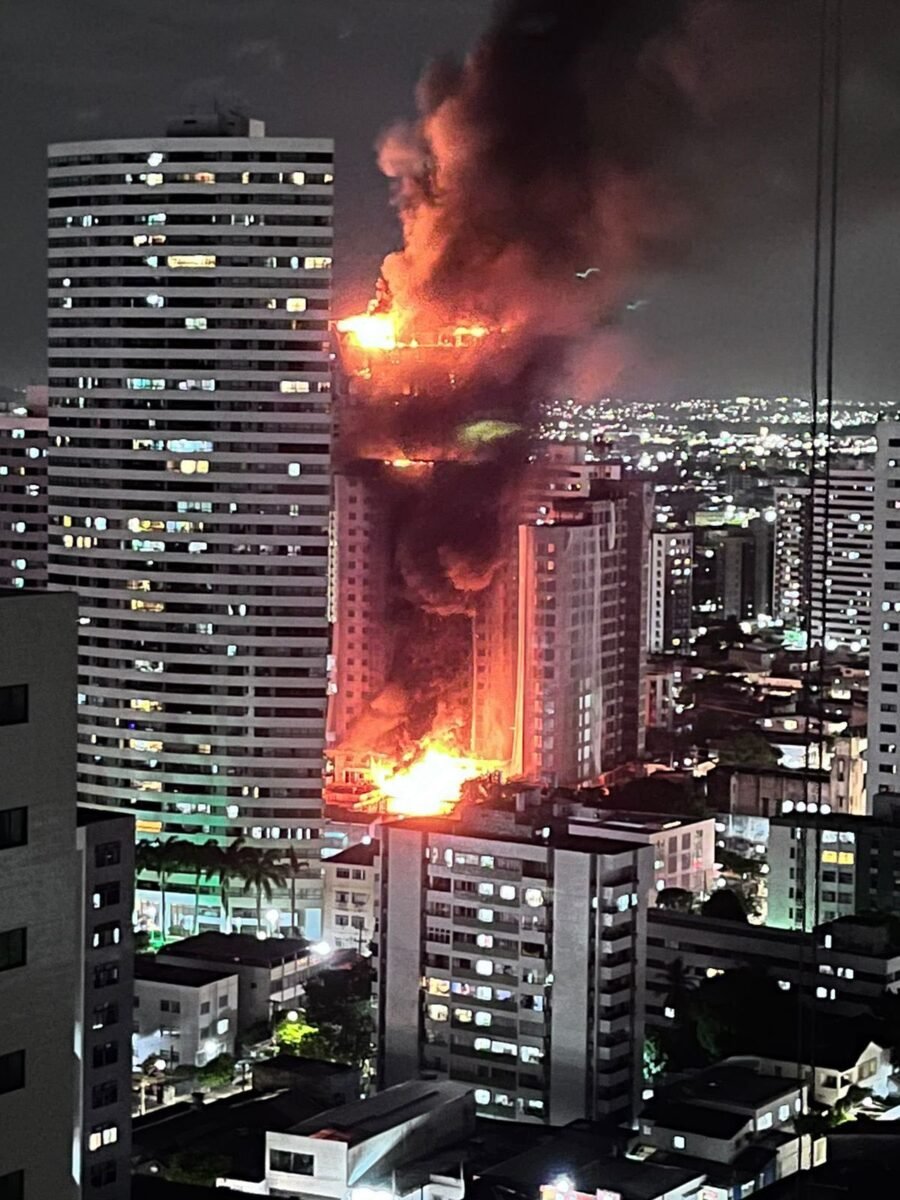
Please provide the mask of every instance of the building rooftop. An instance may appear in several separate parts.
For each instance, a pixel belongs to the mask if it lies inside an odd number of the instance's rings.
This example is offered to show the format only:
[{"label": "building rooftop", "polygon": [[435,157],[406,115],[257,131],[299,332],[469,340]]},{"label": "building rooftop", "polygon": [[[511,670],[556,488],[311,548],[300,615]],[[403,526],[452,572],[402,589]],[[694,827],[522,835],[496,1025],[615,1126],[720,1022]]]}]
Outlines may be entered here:
[{"label": "building rooftop", "polygon": [[225,969],[217,971],[186,965],[182,966],[158,961],[154,955],[149,954],[135,955],[134,970],[135,982],[143,981],[165,984],[177,987],[192,987],[199,988],[232,977],[234,973]]},{"label": "building rooftop", "polygon": [[304,938],[273,938],[259,939],[249,934],[225,933],[210,931],[165,946],[164,955],[169,956],[215,960],[224,963],[269,967],[280,964],[287,960],[306,956],[309,944]]},{"label": "building rooftop", "polygon": [[333,855],[328,856],[323,862],[330,864],[366,866],[373,866],[380,851],[380,844],[376,839],[366,843],[356,843]]},{"label": "building rooftop", "polygon": [[[470,811],[459,820],[451,818],[400,818],[390,824],[418,832],[476,839],[514,845],[530,846],[538,850],[549,848],[571,850],[605,856],[632,855],[637,847],[636,843],[622,839],[569,833],[569,819],[548,819],[548,824],[542,824],[539,816],[533,824],[502,823],[478,819],[478,810]],[[548,831],[547,836],[540,836],[542,828]]]},{"label": "building rooftop", "polygon": [[279,1054],[272,1057],[260,1060],[254,1064],[254,1068],[278,1071],[305,1077],[320,1076],[331,1078],[337,1075],[353,1076],[358,1074],[357,1068],[341,1063],[311,1058],[295,1054]]},{"label": "building rooftop", "polygon": [[95,808],[79,803],[76,810],[76,822],[79,827],[110,822],[127,822],[133,826],[134,820],[131,814],[107,808]]},{"label": "building rooftop", "polygon": [[290,1132],[295,1135],[344,1142],[354,1146],[404,1122],[435,1112],[448,1104],[473,1096],[471,1085],[447,1081],[430,1081],[412,1080],[394,1086],[360,1101],[330,1109],[291,1128]]},{"label": "building rooftop", "polygon": [[854,1067],[871,1042],[876,1042],[872,1020],[865,1016],[855,1018],[843,1017],[817,1012],[814,1021],[805,1022],[801,1032],[795,1023],[785,1025],[778,1022],[760,1023],[753,1028],[753,1035],[746,1046],[748,1054],[796,1064],[799,1060],[814,1062],[817,1067],[842,1072]]},{"label": "building rooftop", "polygon": [[492,1165],[484,1173],[484,1177],[509,1187],[520,1194],[538,1196],[542,1186],[564,1175],[573,1181],[574,1190],[591,1195],[602,1189],[618,1193],[623,1200],[654,1200],[694,1182],[699,1186],[704,1179],[704,1171],[678,1165],[664,1165],[649,1161],[639,1163],[614,1154],[613,1142],[595,1129],[568,1128],[554,1132],[550,1138],[539,1136],[536,1144],[520,1154]]}]

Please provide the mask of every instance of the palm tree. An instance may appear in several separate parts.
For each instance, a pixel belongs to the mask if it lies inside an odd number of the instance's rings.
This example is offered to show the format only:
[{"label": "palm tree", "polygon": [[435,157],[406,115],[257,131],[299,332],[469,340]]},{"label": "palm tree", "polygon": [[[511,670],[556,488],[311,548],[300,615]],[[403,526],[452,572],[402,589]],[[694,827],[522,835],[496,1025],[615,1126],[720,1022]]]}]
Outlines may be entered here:
[{"label": "palm tree", "polygon": [[267,902],[271,902],[275,888],[283,887],[286,881],[287,873],[285,867],[279,862],[275,851],[246,847],[241,852],[241,875],[244,881],[243,893],[247,894],[254,889],[256,893],[256,909],[257,931],[262,933],[262,903],[264,895]]},{"label": "palm tree", "polygon": [[158,878],[160,893],[160,924],[162,936],[166,939],[168,927],[166,908],[166,887],[172,875],[189,862],[190,843],[177,837],[171,837],[163,841],[158,841],[154,846],[154,868]]},{"label": "palm tree", "polygon": [[193,934],[198,933],[201,876],[207,880],[217,874],[222,855],[222,851],[215,839],[209,839],[204,843],[191,843],[187,858],[194,873],[194,899]]},{"label": "palm tree", "polygon": [[286,856],[286,865],[285,869],[289,879],[291,907],[290,927],[293,934],[299,933],[296,917],[296,894],[297,878],[306,865],[303,860],[299,858],[293,846],[291,846]]},{"label": "palm tree", "polygon": [[219,881],[220,899],[224,915],[226,932],[231,932],[230,902],[230,884],[235,880],[242,877],[242,856],[245,840],[241,837],[237,837],[226,848],[220,848],[216,868]]}]

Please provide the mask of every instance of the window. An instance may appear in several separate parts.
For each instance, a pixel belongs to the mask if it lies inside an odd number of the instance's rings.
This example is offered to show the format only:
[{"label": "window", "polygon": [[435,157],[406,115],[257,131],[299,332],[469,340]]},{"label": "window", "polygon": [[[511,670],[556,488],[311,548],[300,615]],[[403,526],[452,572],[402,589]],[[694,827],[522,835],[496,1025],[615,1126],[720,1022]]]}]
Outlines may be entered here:
[{"label": "window", "polygon": [[111,1080],[95,1085],[92,1089],[92,1108],[100,1108],[115,1103],[118,1098],[118,1085],[116,1080]]},{"label": "window", "polygon": [[121,926],[120,922],[107,922],[94,927],[92,938],[92,947],[97,948],[103,946],[115,945],[119,944],[121,937]]},{"label": "window", "polygon": [[119,903],[121,898],[121,891],[119,882],[110,882],[98,886],[93,893],[92,898],[92,905],[94,909],[99,909],[115,905]]},{"label": "window", "polygon": [[110,962],[96,965],[93,969],[93,987],[97,989],[113,985],[117,983],[119,979],[119,967],[117,963]]},{"label": "window", "polygon": [[291,1174],[310,1176],[315,1175],[315,1159],[313,1155],[273,1149],[270,1152],[270,1168],[274,1171],[278,1171]]},{"label": "window", "polygon": [[121,862],[121,845],[118,841],[98,844],[95,849],[95,867],[100,868],[117,865]]},{"label": "window", "polygon": [[211,1007],[210,1001],[203,1001],[200,1006],[200,1011],[201,1015],[209,1014]]},{"label": "window", "polygon": [[[173,1013],[177,1014],[181,1012],[180,1005],[180,1001],[165,999],[160,1000],[160,1011]],[[208,1011],[208,1003],[205,1011]]]},{"label": "window", "polygon": [[444,1004],[439,1004],[435,1003],[427,1006],[427,1015],[429,1019],[440,1022],[448,1021],[449,1013],[448,1007]]},{"label": "window", "polygon": [[25,723],[28,719],[28,686],[24,684],[0,687],[0,725],[11,725]]},{"label": "window", "polygon": [[20,1050],[0,1055],[0,1095],[18,1090],[24,1087],[25,1077],[25,1050]]},{"label": "window", "polygon": [[24,1171],[20,1169],[0,1176],[0,1200],[24,1200]]},{"label": "window", "polygon": [[118,1022],[118,1005],[114,1003],[106,1003],[94,1007],[92,1015],[92,1020],[91,1029],[98,1030],[109,1026]]},{"label": "window", "polygon": [[118,1060],[118,1043],[113,1041],[96,1045],[93,1049],[92,1058],[93,1068],[99,1068],[115,1064]]},{"label": "window", "polygon": [[90,1181],[92,1186],[99,1188],[115,1182],[117,1177],[117,1165],[115,1161],[109,1161],[92,1165],[90,1171]]},{"label": "window", "polygon": [[685,1149],[686,1142],[684,1137],[676,1134],[677,1135],[673,1135],[673,1147],[677,1150],[681,1150]]},{"label": "window", "polygon": [[27,935],[25,927],[20,927],[0,932],[0,972],[25,965],[26,961],[26,947]]},{"label": "window", "polygon": [[760,1116],[757,1120],[756,1125],[757,1131],[763,1131],[772,1127],[773,1123],[773,1111],[768,1111]]},{"label": "window", "polygon": [[227,1007],[228,1003],[228,994],[223,994],[218,997],[218,1005],[219,1009]]},{"label": "window", "polygon": [[88,1146],[90,1151],[95,1151],[99,1149],[103,1146],[114,1144],[118,1141],[118,1128],[113,1122],[95,1126],[91,1130],[88,1141]]},{"label": "window", "polygon": [[26,845],[28,831],[27,808],[22,806],[0,810],[0,850]]},{"label": "window", "polygon": [[170,269],[197,268],[205,269],[216,268],[217,259],[215,255],[193,254],[176,254],[167,256],[166,264]]}]

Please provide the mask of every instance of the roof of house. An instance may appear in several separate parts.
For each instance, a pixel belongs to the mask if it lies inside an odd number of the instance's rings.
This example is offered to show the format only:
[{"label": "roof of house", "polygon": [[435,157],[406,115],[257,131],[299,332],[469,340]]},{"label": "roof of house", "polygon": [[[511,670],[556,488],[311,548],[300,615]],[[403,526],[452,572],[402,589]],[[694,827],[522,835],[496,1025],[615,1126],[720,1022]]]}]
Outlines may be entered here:
[{"label": "roof of house", "polygon": [[354,844],[335,854],[323,859],[323,865],[337,864],[342,865],[373,866],[380,852],[380,843],[376,840],[372,840],[367,843],[362,842]]},{"label": "roof of house", "polygon": [[411,1080],[386,1089],[365,1099],[332,1108],[291,1128],[290,1132],[295,1135],[342,1141],[353,1146],[401,1123],[437,1111],[449,1103],[461,1100],[473,1092],[470,1085],[448,1081],[433,1081]]},{"label": "roof of house", "polygon": [[168,958],[172,956],[212,960],[243,965],[270,967],[291,959],[306,955],[309,944],[304,938],[271,938],[259,939],[252,935],[235,933],[227,934],[216,931],[208,931],[165,946],[164,954]]},{"label": "roof of house", "polygon": [[747,1053],[778,1061],[793,1063],[814,1061],[817,1067],[843,1072],[855,1066],[869,1045],[875,1040],[872,1020],[865,1016],[851,1018],[816,1012],[815,1021],[805,1021],[800,1031],[795,1023],[762,1022],[754,1026],[746,1047]]},{"label": "roof of house", "polygon": [[161,962],[153,954],[140,954],[135,956],[134,969],[135,982],[145,981],[169,985],[175,987],[200,988],[221,980],[233,978],[235,972],[224,969],[220,971],[191,966]]}]

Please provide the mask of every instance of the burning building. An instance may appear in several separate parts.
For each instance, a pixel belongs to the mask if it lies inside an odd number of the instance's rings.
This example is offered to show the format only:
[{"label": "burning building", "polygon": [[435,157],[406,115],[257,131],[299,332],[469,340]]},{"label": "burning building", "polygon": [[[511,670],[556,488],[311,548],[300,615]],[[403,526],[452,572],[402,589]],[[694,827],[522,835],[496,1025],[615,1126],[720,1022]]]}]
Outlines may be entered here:
[{"label": "burning building", "polygon": [[464,64],[440,63],[422,80],[419,119],[391,130],[380,145],[380,165],[392,181],[404,244],[384,261],[378,293],[364,312],[336,323],[344,386],[337,405],[334,588],[336,618],[329,737],[334,776],[331,791],[400,812],[441,813],[453,805],[464,784],[493,769],[576,786],[605,777],[639,753],[646,552],[646,497],[641,487],[576,461],[546,463],[532,441],[541,405],[557,393],[594,398],[610,381],[604,336],[640,272],[667,259],[680,239],[682,208],[673,193],[669,153],[690,107],[673,41],[682,34],[685,6],[638,0],[508,0]]}]

